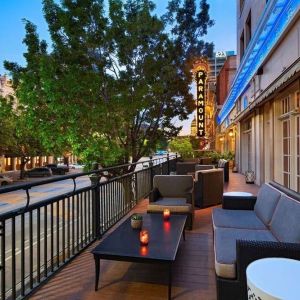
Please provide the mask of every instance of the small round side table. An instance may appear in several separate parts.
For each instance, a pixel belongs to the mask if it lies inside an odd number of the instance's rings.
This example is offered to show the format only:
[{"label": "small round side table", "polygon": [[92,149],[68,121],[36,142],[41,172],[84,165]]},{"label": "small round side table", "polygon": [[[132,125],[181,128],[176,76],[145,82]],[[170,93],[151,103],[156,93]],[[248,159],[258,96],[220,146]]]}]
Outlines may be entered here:
[{"label": "small round side table", "polygon": [[299,283],[300,273],[300,261],[291,259],[273,257],[275,258],[266,258],[257,260],[248,265],[246,272],[248,291],[248,299],[273,300],[277,300],[281,299],[286,300],[300,300],[300,287]]}]

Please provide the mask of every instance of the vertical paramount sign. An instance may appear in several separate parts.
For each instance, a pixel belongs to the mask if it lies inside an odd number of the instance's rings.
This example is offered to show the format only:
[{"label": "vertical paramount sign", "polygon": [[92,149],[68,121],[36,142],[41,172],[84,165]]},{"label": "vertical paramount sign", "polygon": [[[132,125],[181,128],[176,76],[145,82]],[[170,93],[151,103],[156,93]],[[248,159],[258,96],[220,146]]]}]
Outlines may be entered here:
[{"label": "vertical paramount sign", "polygon": [[205,135],[205,95],[206,80],[207,74],[206,70],[202,69],[196,71],[195,75],[197,90],[197,100],[196,104],[197,114],[197,136],[200,137],[204,137]]}]

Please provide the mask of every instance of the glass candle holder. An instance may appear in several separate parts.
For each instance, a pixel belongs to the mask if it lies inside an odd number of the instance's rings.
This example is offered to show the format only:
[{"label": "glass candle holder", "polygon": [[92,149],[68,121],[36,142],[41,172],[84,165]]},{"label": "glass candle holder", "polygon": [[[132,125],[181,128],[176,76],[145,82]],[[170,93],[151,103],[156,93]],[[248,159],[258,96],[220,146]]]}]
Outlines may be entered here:
[{"label": "glass candle holder", "polygon": [[140,242],[142,246],[147,246],[149,242],[149,234],[147,230],[141,230],[140,233]]},{"label": "glass candle holder", "polygon": [[168,221],[170,217],[170,210],[168,209],[164,209],[163,212],[163,217],[165,221]]}]

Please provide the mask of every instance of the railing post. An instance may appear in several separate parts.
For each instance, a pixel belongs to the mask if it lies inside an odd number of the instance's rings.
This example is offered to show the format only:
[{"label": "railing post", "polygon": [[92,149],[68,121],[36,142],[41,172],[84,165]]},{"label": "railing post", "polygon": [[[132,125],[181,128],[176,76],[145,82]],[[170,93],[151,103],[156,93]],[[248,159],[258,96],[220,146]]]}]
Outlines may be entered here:
[{"label": "railing post", "polygon": [[92,216],[94,220],[93,220],[95,231],[95,235],[97,239],[100,239],[101,237],[100,214],[100,180],[101,176],[98,174],[93,174],[88,178],[90,178],[92,186],[92,200],[94,204],[94,210]]},{"label": "railing post", "polygon": [[150,164],[149,162],[150,172],[150,182],[151,192],[153,189],[153,176],[154,178],[153,169],[153,163],[152,156],[148,157],[150,158]]},{"label": "railing post", "polygon": [[170,175],[170,164],[169,157],[169,153],[167,153],[167,175]]}]

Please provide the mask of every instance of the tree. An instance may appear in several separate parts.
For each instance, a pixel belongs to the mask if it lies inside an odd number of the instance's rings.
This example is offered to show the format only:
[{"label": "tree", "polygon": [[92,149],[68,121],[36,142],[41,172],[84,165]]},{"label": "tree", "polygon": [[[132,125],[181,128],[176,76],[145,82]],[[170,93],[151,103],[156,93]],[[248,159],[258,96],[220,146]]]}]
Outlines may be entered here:
[{"label": "tree", "polygon": [[[60,5],[52,0],[43,0],[44,11],[52,41],[52,52],[47,52],[47,44],[39,39],[34,24],[25,20],[26,35],[24,41],[27,47],[25,55],[27,66],[23,68],[13,63],[6,62],[5,67],[12,73],[18,97],[21,103],[26,105],[29,126],[34,127],[44,147],[51,152],[73,151],[76,155],[84,153],[86,160],[98,160],[103,164],[135,162],[155,148],[156,144],[163,139],[169,139],[177,135],[181,128],[174,125],[174,118],[185,120],[194,108],[194,102],[189,88],[192,78],[190,63],[195,55],[203,55],[211,49],[211,45],[205,43],[199,39],[212,24],[208,14],[208,5],[202,0],[197,13],[195,1],[170,1],[168,14],[161,19],[153,13],[155,5],[150,0],[110,0],[107,16],[102,0],[63,0]],[[172,34],[168,33],[169,26]]]},{"label": "tree", "polygon": [[14,132],[15,126],[14,119],[11,118],[11,114],[13,107],[13,101],[14,101],[12,97],[1,97],[0,95],[0,155],[4,155],[8,150],[11,146],[15,144],[14,136]]},{"label": "tree", "polygon": [[182,158],[190,158],[194,157],[194,153],[192,145],[189,137],[177,137],[170,141],[169,146],[172,152],[175,152],[179,153]]},{"label": "tree", "polygon": [[2,154],[14,157],[21,157],[20,170],[20,179],[24,179],[24,173],[26,164],[28,163],[32,156],[37,156],[45,154],[45,150],[42,146],[38,138],[35,133],[35,129],[28,127],[28,118],[26,114],[26,110],[23,106],[19,105],[17,100],[10,96],[5,98],[0,96],[0,126],[1,130],[0,134],[1,138],[0,143],[1,147],[0,149]]}]

